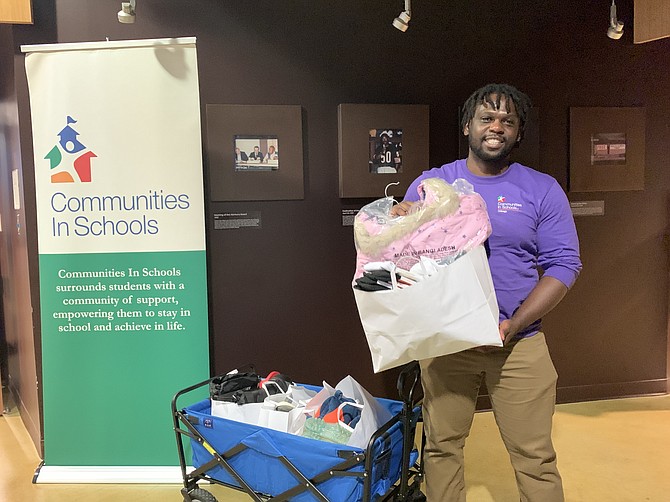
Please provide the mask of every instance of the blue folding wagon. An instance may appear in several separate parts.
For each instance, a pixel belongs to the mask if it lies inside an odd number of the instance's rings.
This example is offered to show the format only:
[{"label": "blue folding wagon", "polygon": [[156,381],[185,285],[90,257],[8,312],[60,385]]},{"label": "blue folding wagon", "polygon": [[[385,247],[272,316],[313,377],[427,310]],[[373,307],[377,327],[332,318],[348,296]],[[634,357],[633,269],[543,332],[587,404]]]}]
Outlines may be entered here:
[{"label": "blue folding wagon", "polygon": [[[374,433],[365,449],[308,438],[213,416],[209,398],[184,408],[177,409],[178,397],[210,384],[210,379],[179,391],[172,400],[173,422],[184,486],[181,492],[185,502],[217,502],[215,495],[198,485],[199,481],[221,485],[245,492],[255,501],[338,502],[368,502],[389,501],[416,502],[426,500],[420,489],[423,473],[421,459],[423,448],[423,435],[419,447],[415,446],[417,423],[421,420],[419,370],[417,362],[404,367],[398,378],[399,401],[377,398],[378,402],[392,413],[392,418]],[[191,441],[193,470],[188,471],[184,444]],[[321,387],[305,386],[318,391]]]}]

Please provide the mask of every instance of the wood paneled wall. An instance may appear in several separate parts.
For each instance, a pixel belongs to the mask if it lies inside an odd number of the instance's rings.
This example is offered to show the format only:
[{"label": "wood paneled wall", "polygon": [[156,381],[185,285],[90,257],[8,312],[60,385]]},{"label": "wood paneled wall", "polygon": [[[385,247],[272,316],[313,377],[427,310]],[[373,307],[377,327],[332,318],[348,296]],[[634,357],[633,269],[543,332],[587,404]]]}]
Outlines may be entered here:
[{"label": "wood paneled wall", "polygon": [[3,0],[0,3],[0,23],[29,24],[33,23],[32,12],[32,4],[31,0]]},{"label": "wood paneled wall", "polygon": [[642,43],[651,41],[670,36],[670,1],[666,0],[635,0],[634,7],[634,43]]}]

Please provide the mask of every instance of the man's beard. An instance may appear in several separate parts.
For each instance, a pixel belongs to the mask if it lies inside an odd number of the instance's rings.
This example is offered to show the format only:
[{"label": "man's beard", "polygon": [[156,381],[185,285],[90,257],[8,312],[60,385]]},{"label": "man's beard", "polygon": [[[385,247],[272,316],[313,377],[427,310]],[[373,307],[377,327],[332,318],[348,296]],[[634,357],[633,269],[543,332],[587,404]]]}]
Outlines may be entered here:
[{"label": "man's beard", "polygon": [[483,140],[480,141],[478,146],[474,145],[473,137],[468,135],[469,147],[478,158],[485,161],[491,161],[496,162],[507,158],[516,145],[515,142],[510,143],[505,141],[503,148],[497,151],[491,152],[487,152],[483,147]]}]

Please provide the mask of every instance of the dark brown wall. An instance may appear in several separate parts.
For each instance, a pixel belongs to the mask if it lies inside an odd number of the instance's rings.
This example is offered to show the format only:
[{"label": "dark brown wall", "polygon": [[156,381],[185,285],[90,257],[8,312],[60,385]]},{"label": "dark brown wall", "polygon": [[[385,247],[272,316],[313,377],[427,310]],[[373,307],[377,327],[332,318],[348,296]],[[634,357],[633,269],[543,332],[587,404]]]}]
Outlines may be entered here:
[{"label": "dark brown wall", "polygon": [[[124,26],[115,21],[119,5],[107,0],[56,1],[57,42],[197,36],[203,125],[206,103],[302,105],[304,122],[305,199],[300,201],[207,202],[207,213],[213,372],[219,373],[251,361],[263,371],[280,370],[303,382],[318,383],[322,378],[332,383],[350,373],[376,395],[394,395],[395,371],[373,376],[369,356],[350,289],[355,257],[351,228],[341,226],[341,210],[360,206],[368,200],[340,200],[338,194],[337,104],[344,103],[401,103],[430,105],[430,167],[455,159],[458,151],[458,108],[471,91],[488,81],[506,81],[529,93],[540,113],[540,170],[553,175],[566,188],[569,169],[569,108],[573,106],[645,106],[647,111],[646,189],[639,192],[570,194],[571,200],[605,200],[606,216],[577,218],[584,263],[584,273],[562,304],[547,317],[545,326],[559,372],[560,400],[574,400],[666,391],[668,330],[668,245],[670,174],[670,101],[670,39],[634,46],[632,42],[632,0],[617,1],[619,15],[627,30],[620,42],[605,37],[610,6],[602,1],[536,2],[452,2],[444,0],[416,3],[408,32],[402,33],[390,27],[403,2],[318,1],[144,0],[138,3],[138,23]],[[261,211],[262,229],[213,230],[213,214],[230,211]]]}]

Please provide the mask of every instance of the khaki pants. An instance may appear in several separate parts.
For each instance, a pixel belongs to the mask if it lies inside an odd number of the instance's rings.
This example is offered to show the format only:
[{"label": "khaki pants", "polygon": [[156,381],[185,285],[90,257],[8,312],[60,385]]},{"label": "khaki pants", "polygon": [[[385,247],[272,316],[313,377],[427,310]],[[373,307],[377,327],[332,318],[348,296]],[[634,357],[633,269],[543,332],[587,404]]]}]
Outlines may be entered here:
[{"label": "khaki pants", "polygon": [[428,502],[464,502],[465,498],[463,448],[472,424],[478,391],[483,377],[490,394],[494,415],[504,443],[509,453],[522,501],[535,502],[560,502],[564,500],[561,479],[556,466],[556,456],[551,439],[552,418],[555,406],[557,375],[549,354],[543,332],[514,342],[503,348],[488,348],[484,351],[471,350],[427,360],[421,361],[422,381],[424,392],[423,417],[427,441],[424,459],[426,478],[426,493]]}]

